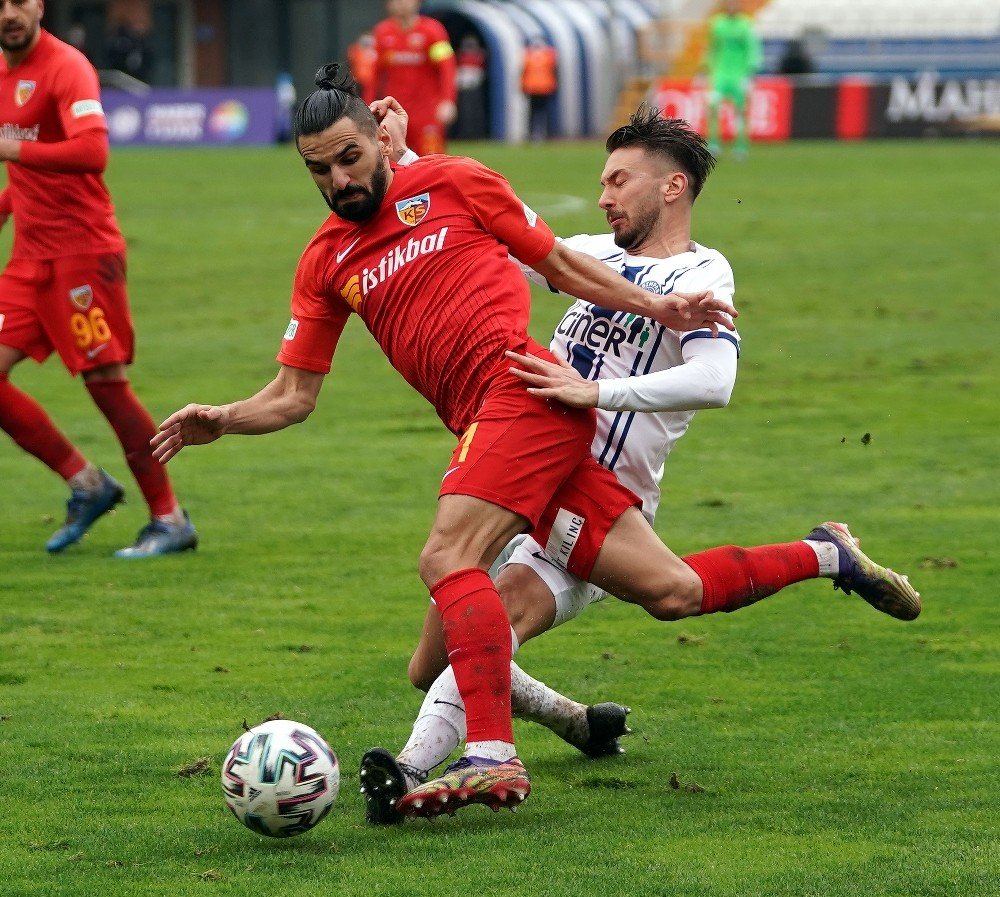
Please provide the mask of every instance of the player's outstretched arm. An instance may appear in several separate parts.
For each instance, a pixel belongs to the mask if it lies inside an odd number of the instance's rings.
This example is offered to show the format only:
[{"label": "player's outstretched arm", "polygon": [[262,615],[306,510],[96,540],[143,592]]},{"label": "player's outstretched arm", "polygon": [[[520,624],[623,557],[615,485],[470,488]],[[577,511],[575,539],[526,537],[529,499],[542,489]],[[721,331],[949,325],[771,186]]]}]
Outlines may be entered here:
[{"label": "player's outstretched arm", "polygon": [[159,427],[159,431],[150,442],[153,456],[162,463],[166,463],[186,446],[210,443],[224,435],[260,435],[276,431],[305,420],[314,409],[324,378],[322,374],[282,365],[276,378],[255,395],[244,400],[221,406],[190,404],[168,417]]},{"label": "player's outstretched arm", "polygon": [[550,253],[541,261],[531,266],[556,289],[607,308],[634,313],[654,320],[674,330],[683,331],[708,328],[717,333],[720,326],[730,331],[735,329],[731,319],[737,315],[736,309],[728,302],[715,298],[711,290],[691,294],[677,293],[662,295],[650,293],[633,284],[600,261],[557,242]]},{"label": "player's outstretched arm", "polygon": [[726,407],[732,394],[736,379],[738,353],[735,343],[729,340],[695,339],[685,344],[683,351],[684,363],[648,374],[592,381],[584,378],[565,360],[557,357],[556,364],[539,357],[509,351],[505,354],[514,364],[509,371],[526,383],[528,392],[541,398],[554,399],[572,407],[595,407],[607,410],[648,412],[683,411]]}]

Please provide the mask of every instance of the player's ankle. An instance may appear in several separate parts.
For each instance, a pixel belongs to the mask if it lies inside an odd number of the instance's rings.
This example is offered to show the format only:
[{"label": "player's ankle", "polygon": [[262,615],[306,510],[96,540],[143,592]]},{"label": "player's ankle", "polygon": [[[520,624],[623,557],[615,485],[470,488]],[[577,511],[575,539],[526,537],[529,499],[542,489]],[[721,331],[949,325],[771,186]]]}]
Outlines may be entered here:
[{"label": "player's ankle", "polygon": [[73,491],[93,492],[97,491],[101,486],[103,481],[99,469],[88,461],[82,470],[67,479],[67,484]]},{"label": "player's ankle", "polygon": [[171,526],[183,526],[186,522],[183,510],[177,505],[176,505],[168,514],[159,514],[153,515],[153,519]]},{"label": "player's ankle", "polygon": [[467,744],[464,756],[492,760],[499,762],[505,762],[517,756],[516,749],[513,743],[502,741],[482,741],[474,742],[470,741]]}]

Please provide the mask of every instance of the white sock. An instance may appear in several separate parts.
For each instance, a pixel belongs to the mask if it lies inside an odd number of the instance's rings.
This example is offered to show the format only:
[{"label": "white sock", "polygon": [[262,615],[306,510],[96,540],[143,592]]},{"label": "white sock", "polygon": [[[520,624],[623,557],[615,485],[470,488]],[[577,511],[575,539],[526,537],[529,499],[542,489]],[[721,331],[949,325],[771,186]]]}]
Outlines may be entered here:
[{"label": "white sock", "polygon": [[184,526],[186,522],[183,511],[178,504],[174,508],[169,514],[163,515],[157,515],[155,519],[172,526],[179,527]]},{"label": "white sock", "polygon": [[589,736],[589,726],[586,715],[587,707],[564,696],[527,674],[516,665],[511,663],[511,683],[512,711],[515,716],[543,725],[574,746],[585,744]]},{"label": "white sock", "polygon": [[79,472],[71,477],[66,481],[70,488],[74,490],[80,490],[88,492],[94,492],[100,488],[102,481],[99,470],[92,464],[88,462],[86,466]]},{"label": "white sock", "polygon": [[463,701],[458,690],[453,669],[449,665],[432,684],[425,697],[407,743],[397,757],[398,762],[415,768],[425,775],[446,760],[466,737],[466,715]]},{"label": "white sock", "polygon": [[836,578],[839,574],[839,552],[836,545],[830,542],[809,540],[805,539],[805,543],[813,549],[817,556],[819,564],[819,576],[823,577]]},{"label": "white sock", "polygon": [[[458,689],[453,669],[449,666],[439,676],[428,690],[406,744],[396,758],[400,764],[415,768],[425,779],[429,772],[444,762],[466,737],[466,718],[464,702]],[[492,759],[496,749],[489,746],[492,742],[484,743],[480,742],[481,750],[488,752],[475,755]],[[513,628],[511,628],[512,656],[519,648],[519,641]],[[501,759],[508,759],[516,754],[510,744],[510,753]]]},{"label": "white sock", "polygon": [[486,759],[504,762],[516,756],[515,744],[496,740],[468,742],[463,756]]}]

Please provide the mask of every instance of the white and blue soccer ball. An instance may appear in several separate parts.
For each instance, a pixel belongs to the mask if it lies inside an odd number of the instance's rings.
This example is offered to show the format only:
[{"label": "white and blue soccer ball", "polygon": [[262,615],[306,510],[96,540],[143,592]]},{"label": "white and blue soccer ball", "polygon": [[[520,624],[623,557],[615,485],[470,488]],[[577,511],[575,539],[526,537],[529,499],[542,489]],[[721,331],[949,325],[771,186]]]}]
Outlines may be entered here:
[{"label": "white and blue soccer ball", "polygon": [[295,836],[311,829],[324,819],[334,805],[339,791],[340,777],[337,757],[325,740],[311,727],[294,721],[278,719],[263,723],[247,731],[233,744],[224,761],[221,778],[226,804],[240,822],[253,831],[265,836],[279,838]]}]

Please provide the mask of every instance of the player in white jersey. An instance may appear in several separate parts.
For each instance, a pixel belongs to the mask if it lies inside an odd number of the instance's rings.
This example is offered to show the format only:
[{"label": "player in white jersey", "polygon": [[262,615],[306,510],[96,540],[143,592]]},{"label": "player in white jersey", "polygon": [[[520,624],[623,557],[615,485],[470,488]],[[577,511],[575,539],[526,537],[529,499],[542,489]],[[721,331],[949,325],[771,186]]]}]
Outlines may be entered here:
[{"label": "player in white jersey", "polygon": [[[735,384],[739,342],[738,332],[714,335],[708,330],[678,332],[650,320],[605,309],[577,299],[556,327],[549,350],[596,387],[597,429],[592,448],[594,457],[643,500],[642,512],[652,524],[657,510],[665,462],[674,444],[686,431],[697,409],[725,407]],[[580,235],[564,241],[570,247],[600,259],[633,282],[653,292],[710,290],[732,304],[735,288],[731,266],[720,252],[690,241],[687,251],[665,258],[631,254],[617,245],[615,235]],[[558,531],[554,531],[546,546],[541,546],[530,536],[519,537],[502,555],[499,569],[516,563],[531,568],[555,598],[554,626],[579,614],[585,606],[605,597],[605,593],[565,571],[559,563]],[[544,285],[536,273],[522,266],[527,277]],[[532,588],[532,595],[540,595],[540,588]]]},{"label": "player in white jersey", "polygon": [[[685,432],[695,409],[726,406],[735,381],[739,341],[707,330],[680,334],[644,320],[577,301],[558,326],[551,348],[559,363],[510,352],[506,353],[531,394],[572,406],[598,408],[599,423],[593,448],[595,457],[641,497],[647,518],[655,514],[664,462],[674,442]],[[722,255],[691,240],[691,207],[715,162],[701,138],[682,121],[661,118],[656,110],[641,106],[629,123],[609,136],[600,202],[614,235],[572,239],[573,248],[587,250],[648,290],[665,293],[710,289],[731,303],[733,275]],[[657,620],[674,620],[703,613],[730,612],[759,601],[795,582],[824,576],[896,619],[913,620],[920,612],[920,596],[904,577],[880,566],[862,553],[845,525],[825,522],[795,542],[749,548],[726,546],[679,559],[692,570],[703,569],[701,595],[697,602],[634,587],[635,571],[603,577],[607,590],[639,605]],[[431,608],[408,674],[415,685],[429,688],[411,736],[399,756],[375,747],[363,757],[360,771],[369,822],[394,825],[407,816],[433,816],[473,802],[490,803],[491,771],[462,758],[436,779],[424,782],[430,769],[444,761],[464,737],[465,713],[444,649],[438,614]],[[513,647],[571,618],[605,593],[569,574],[562,563],[584,521],[557,518],[545,548],[526,540],[507,548],[492,572],[510,618]],[[586,708],[534,680],[511,663],[511,697],[514,714],[544,724],[589,756],[617,753],[628,709],[613,703]]]}]

